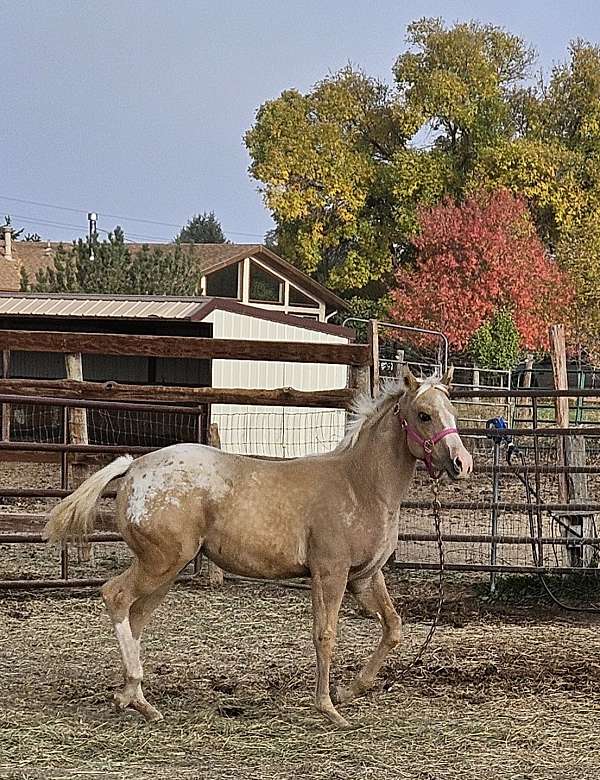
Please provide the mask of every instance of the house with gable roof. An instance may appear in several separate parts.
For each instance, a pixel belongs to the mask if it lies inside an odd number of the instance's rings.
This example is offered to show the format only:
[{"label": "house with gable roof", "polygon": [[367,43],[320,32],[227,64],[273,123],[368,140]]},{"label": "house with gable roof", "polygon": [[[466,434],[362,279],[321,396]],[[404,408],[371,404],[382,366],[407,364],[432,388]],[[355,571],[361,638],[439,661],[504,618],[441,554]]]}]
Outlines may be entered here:
[{"label": "house with gable roof", "polygon": [[[337,311],[344,310],[345,302],[324,286],[263,245],[259,244],[222,244],[183,244],[184,249],[196,260],[198,269],[198,295],[214,298],[222,298],[249,306],[263,308],[269,311],[305,317],[324,323]],[[0,292],[20,291],[21,268],[25,270],[29,279],[34,280],[37,272],[52,265],[60,242],[29,242],[12,240],[10,226],[4,226],[0,243]],[[128,248],[133,255],[141,249],[142,244],[128,243]],[[173,249],[173,244],[151,244],[165,250]]]}]

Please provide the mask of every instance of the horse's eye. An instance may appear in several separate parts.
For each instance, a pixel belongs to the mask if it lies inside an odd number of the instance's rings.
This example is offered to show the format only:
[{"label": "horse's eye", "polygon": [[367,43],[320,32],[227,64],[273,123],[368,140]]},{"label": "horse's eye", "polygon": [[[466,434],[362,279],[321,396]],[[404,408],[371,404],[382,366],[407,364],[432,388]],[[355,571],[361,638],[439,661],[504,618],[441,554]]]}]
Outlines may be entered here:
[{"label": "horse's eye", "polygon": [[431,416],[428,414],[424,412],[420,412],[418,415],[421,422],[427,423],[426,422],[431,422]]}]

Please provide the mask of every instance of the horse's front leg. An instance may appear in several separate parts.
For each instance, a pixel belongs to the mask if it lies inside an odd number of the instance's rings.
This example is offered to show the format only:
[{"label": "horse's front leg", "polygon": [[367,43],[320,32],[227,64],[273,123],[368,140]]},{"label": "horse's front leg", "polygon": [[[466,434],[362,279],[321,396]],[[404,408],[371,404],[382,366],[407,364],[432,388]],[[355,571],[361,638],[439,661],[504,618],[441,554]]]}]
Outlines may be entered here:
[{"label": "horse's front leg", "polygon": [[347,573],[322,573],[314,570],[311,583],[313,612],[313,637],[317,659],[317,670],[315,704],[317,709],[336,726],[343,728],[349,728],[350,724],[337,712],[332,702],[329,689],[330,666],[335,645],[339,609],[345,590],[347,582]]},{"label": "horse's front leg", "polygon": [[338,686],[335,693],[335,703],[346,703],[361,695],[373,685],[376,676],[388,655],[401,640],[402,636],[402,627],[401,620],[395,609],[386,587],[383,574],[380,570],[367,583],[361,582],[352,583],[352,590],[359,594],[360,603],[376,614],[379,618],[383,629],[383,635],[378,646],[349,687]]}]

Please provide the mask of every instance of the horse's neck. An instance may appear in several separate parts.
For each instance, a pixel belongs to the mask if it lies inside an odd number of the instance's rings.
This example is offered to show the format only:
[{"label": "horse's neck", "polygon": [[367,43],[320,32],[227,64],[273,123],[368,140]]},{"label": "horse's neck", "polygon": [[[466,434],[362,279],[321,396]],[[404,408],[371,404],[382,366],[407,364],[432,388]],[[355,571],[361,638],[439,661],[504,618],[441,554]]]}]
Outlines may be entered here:
[{"label": "horse's neck", "polygon": [[352,470],[357,478],[372,490],[372,494],[384,502],[389,508],[394,510],[398,508],[408,489],[415,473],[416,461],[408,449],[405,435],[398,436],[384,419],[361,431],[351,451],[350,457]]}]

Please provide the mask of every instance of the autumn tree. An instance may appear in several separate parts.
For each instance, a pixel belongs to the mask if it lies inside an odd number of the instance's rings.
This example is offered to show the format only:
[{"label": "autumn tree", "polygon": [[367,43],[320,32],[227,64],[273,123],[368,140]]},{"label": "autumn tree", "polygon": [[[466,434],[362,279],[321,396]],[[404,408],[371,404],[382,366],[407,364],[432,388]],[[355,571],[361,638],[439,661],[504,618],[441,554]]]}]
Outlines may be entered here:
[{"label": "autumn tree", "polygon": [[569,199],[563,211],[571,217],[556,240],[556,258],[571,280],[574,290],[572,313],[573,335],[596,361],[600,360],[600,214],[600,47],[578,40],[571,45],[569,62],[555,66],[544,94],[541,130],[545,138],[560,146],[570,163],[569,177],[574,184],[569,189]]},{"label": "autumn tree", "polygon": [[[439,19],[423,19],[409,26],[407,34],[409,50],[397,59],[394,69],[395,86],[388,86],[350,67],[316,84],[306,95],[291,89],[260,107],[254,126],[245,137],[252,160],[250,172],[260,182],[265,200],[276,221],[278,246],[288,259],[323,282],[349,297],[377,300],[386,294],[396,266],[404,261],[408,238],[415,231],[417,208],[438,203],[446,195],[462,196],[481,148],[513,136],[520,126],[523,103],[521,81],[527,74],[533,55],[523,41],[492,25],[462,24],[447,30]],[[435,139],[425,150],[410,143],[417,133],[427,128]]]},{"label": "autumn tree", "polygon": [[480,150],[503,138],[512,138],[517,132],[523,84],[534,58],[533,51],[519,37],[493,25],[474,22],[460,23],[448,29],[441,19],[424,18],[409,25],[407,31],[409,50],[398,57],[393,70],[399,92],[398,99],[403,108],[418,119],[420,125],[429,127],[434,135],[434,147],[449,153],[460,182],[471,168]]},{"label": "autumn tree", "polygon": [[254,127],[246,135],[246,143],[252,158],[251,173],[260,182],[264,196],[277,224],[277,243],[285,257],[322,282],[337,290],[351,293],[373,283],[380,286],[381,278],[392,271],[393,245],[401,239],[391,212],[389,166],[397,149],[401,148],[416,129],[392,104],[389,87],[349,67],[317,84],[307,95],[288,89],[278,98],[266,103],[259,109]]},{"label": "autumn tree", "polygon": [[536,233],[525,202],[504,189],[492,194],[483,192],[460,203],[449,199],[434,207],[421,210],[419,214],[419,234],[412,238],[418,255],[413,266],[400,268],[396,275],[396,286],[392,293],[392,313],[399,321],[443,331],[448,337],[453,351],[465,351],[482,326],[491,326],[501,312],[510,316],[518,332],[520,349],[546,349],[548,325],[564,314],[571,297],[568,281],[555,262],[551,260]]},{"label": "autumn tree", "polygon": [[600,364],[600,219],[597,212],[592,211],[557,246],[557,259],[571,281],[574,292],[571,310],[572,335],[575,341],[584,347],[596,364]]},{"label": "autumn tree", "polygon": [[547,80],[541,79],[536,88],[529,90],[527,121],[517,136],[481,150],[473,171],[471,186],[477,188],[485,184],[491,187],[504,186],[526,198],[542,239],[552,251],[573,232],[580,232],[582,223],[590,213],[600,210],[600,47],[579,40],[571,44],[568,61],[553,68]]},{"label": "autumn tree", "polygon": [[149,294],[172,295],[194,295],[197,291],[199,277],[195,261],[188,250],[178,245],[171,247],[145,245],[133,252],[125,242],[123,231],[119,227],[104,241],[93,240],[93,257],[91,256],[89,242],[81,240],[68,247],[59,246],[53,260],[53,265],[37,272],[35,279],[30,280],[22,270],[21,287],[22,291],[45,292],[81,292],[95,294],[120,294],[143,295]]}]

